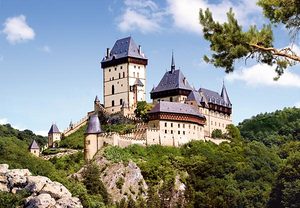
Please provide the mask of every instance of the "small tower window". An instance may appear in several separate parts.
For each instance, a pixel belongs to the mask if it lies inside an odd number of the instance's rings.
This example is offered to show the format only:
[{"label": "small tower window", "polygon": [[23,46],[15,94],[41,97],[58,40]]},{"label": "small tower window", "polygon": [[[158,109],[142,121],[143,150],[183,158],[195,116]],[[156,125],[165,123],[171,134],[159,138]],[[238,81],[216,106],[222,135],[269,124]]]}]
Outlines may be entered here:
[{"label": "small tower window", "polygon": [[112,94],[115,94],[115,88],[113,84],[112,87]]},{"label": "small tower window", "polygon": [[117,69],[117,67],[115,67],[115,72]]},{"label": "small tower window", "polygon": [[121,73],[119,73],[119,80],[121,77]]},{"label": "small tower window", "polygon": [[120,105],[124,104],[123,103],[123,99],[120,99]]},{"label": "small tower window", "polygon": [[120,66],[120,70],[121,69],[124,67]]},{"label": "small tower window", "polygon": [[123,78],[125,78],[125,72],[123,72]]},{"label": "small tower window", "polygon": [[173,102],[173,97],[170,97],[170,102]]},{"label": "small tower window", "polygon": [[112,107],[114,107],[114,103],[115,104],[113,99],[112,102]]}]

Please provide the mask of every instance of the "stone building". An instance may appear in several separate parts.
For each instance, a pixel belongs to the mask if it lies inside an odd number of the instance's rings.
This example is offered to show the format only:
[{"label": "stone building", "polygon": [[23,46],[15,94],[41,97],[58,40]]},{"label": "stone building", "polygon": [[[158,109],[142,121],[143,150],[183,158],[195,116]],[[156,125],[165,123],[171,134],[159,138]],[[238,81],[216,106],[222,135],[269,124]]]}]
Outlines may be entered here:
[{"label": "stone building", "polygon": [[34,140],[33,140],[29,147],[29,151],[34,155],[38,157],[39,157],[40,153],[40,148],[36,141]]},{"label": "stone building", "polygon": [[56,146],[56,142],[59,142],[61,139],[61,133],[58,128],[56,124],[52,124],[52,125],[48,133],[48,147],[50,147],[51,148]]},{"label": "stone building", "polygon": [[122,108],[126,107],[128,109],[122,111],[132,115],[138,101],[144,101],[146,94],[146,68],[148,60],[142,52],[141,45],[137,46],[132,37],[127,37],[116,41],[112,49],[107,48],[106,56],[102,59],[101,66],[103,70],[103,84],[104,106],[107,112],[112,113],[118,112],[122,110]]},{"label": "stone building", "polygon": [[154,104],[163,101],[175,102],[184,103],[194,106],[198,111],[206,117],[206,122],[204,128],[204,137],[211,137],[211,134],[214,129],[221,129],[224,133],[227,125],[232,123],[232,105],[226,90],[224,83],[220,94],[217,92],[203,88],[201,88],[197,91],[190,86],[186,78],[183,74],[180,69],[175,70],[175,63],[173,54],[172,53],[171,69],[165,73],[157,86],[153,88],[150,94]]}]

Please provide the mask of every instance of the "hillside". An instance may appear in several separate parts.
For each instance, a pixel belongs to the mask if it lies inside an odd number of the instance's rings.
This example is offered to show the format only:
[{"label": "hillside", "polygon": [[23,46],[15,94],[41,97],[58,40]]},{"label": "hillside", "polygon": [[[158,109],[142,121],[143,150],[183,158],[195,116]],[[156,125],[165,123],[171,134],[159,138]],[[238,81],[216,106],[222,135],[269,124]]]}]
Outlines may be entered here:
[{"label": "hillside", "polygon": [[291,141],[300,141],[300,108],[285,108],[282,110],[278,110],[274,112],[261,114],[254,116],[250,119],[247,119],[240,123],[239,123],[238,127],[240,130],[241,134],[245,140],[250,141],[257,141],[262,142],[268,146],[273,145],[280,145],[286,142]]}]

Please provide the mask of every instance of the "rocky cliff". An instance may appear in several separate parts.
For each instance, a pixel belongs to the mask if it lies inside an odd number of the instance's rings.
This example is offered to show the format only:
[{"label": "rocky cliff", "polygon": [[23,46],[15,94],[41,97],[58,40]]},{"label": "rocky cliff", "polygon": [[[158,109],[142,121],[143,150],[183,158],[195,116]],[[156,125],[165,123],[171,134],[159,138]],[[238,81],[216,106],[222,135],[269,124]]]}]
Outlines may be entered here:
[{"label": "rocky cliff", "polygon": [[27,191],[30,196],[25,199],[24,208],[45,208],[49,207],[54,208],[82,208],[83,206],[78,198],[72,196],[68,189],[61,184],[60,183],[51,181],[49,178],[42,176],[32,176],[31,172],[27,169],[9,169],[9,166],[6,164],[0,164],[0,191],[3,191],[12,193],[16,193],[20,191]]}]

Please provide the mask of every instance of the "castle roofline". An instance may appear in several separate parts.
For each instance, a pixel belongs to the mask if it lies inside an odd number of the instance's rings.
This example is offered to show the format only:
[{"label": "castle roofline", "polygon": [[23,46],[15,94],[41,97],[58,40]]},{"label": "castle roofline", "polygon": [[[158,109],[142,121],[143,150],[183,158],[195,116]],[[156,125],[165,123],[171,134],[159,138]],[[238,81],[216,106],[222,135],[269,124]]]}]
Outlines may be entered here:
[{"label": "castle roofline", "polygon": [[49,131],[48,134],[57,133],[61,133],[58,128],[56,124],[52,124],[52,126],[51,126]]}]

